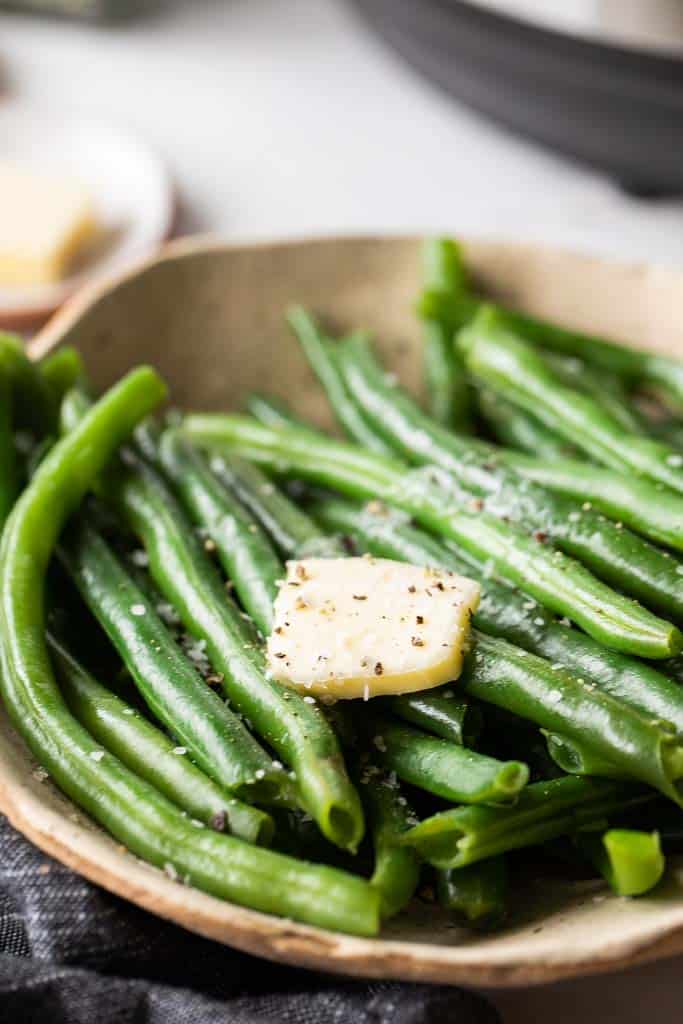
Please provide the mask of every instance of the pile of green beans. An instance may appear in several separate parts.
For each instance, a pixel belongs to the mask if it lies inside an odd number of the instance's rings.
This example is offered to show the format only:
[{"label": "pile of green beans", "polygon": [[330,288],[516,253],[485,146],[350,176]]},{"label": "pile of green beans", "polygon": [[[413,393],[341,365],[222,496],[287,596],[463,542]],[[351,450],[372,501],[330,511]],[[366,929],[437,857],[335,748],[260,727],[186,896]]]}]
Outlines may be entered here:
[{"label": "pile of green beans", "polygon": [[[308,310],[292,305],[286,320],[348,441],[328,437],[267,394],[247,397],[248,415],[228,411],[159,417],[166,387],[153,370],[142,366],[95,400],[79,352],[68,346],[33,364],[16,336],[0,333],[0,695],[8,715],[50,780],[130,851],[177,880],[243,905],[320,927],[369,936],[416,899],[432,899],[467,927],[492,929],[514,922],[514,895],[529,847],[536,872],[542,855],[579,864],[621,897],[643,897],[661,881],[683,806],[683,453],[683,364],[570,331],[481,301],[457,241],[439,237],[424,244],[423,285],[415,307],[423,327],[425,408],[399,387],[380,364],[363,329],[336,339]],[[481,586],[458,678],[430,690],[330,703],[284,685],[269,672],[266,647],[288,561],[372,556],[456,573]]]},{"label": "pile of green beans", "polygon": [[458,486],[474,499],[482,502],[483,509],[510,522],[541,533],[560,549],[580,560],[600,577],[653,607],[683,619],[683,594],[680,582],[683,565],[651,544],[578,503],[546,490],[519,476],[514,469],[495,462],[487,451],[479,455],[469,440],[457,436],[432,422],[408,396],[386,380],[370,351],[358,340],[350,340],[340,347],[340,360],[349,391],[374,429],[391,441],[398,453],[415,463],[437,465],[453,476]]},{"label": "pile of green beans", "polygon": [[183,429],[187,436],[203,447],[219,452],[233,452],[278,472],[284,472],[362,500],[373,500],[378,494],[413,517],[420,525],[453,541],[475,557],[489,562],[500,575],[522,588],[552,610],[571,619],[606,646],[643,657],[664,658],[677,654],[683,645],[680,629],[597,580],[582,563],[546,546],[470,501],[450,486],[450,479],[433,466],[412,470],[399,459],[380,456],[347,443],[326,438],[314,439],[309,430],[298,428],[268,428],[240,414],[193,414],[185,418]]}]

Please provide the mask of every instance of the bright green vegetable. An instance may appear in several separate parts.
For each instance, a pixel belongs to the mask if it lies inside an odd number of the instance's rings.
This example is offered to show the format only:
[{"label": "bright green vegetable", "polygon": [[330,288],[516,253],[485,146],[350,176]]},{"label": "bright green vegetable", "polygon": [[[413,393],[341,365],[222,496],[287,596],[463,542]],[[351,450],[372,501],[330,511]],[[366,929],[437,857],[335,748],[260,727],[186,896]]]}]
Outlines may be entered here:
[{"label": "bright green vegetable", "polygon": [[52,393],[54,401],[58,406],[65,394],[73,388],[83,386],[87,378],[84,362],[79,352],[72,345],[64,345],[40,361],[37,368],[40,374]]},{"label": "bright green vegetable", "polygon": [[[532,456],[501,448],[496,449],[496,458],[507,463],[525,477],[549,489],[593,507],[650,539],[678,550],[683,550],[683,499],[667,489],[646,479],[629,476],[567,456],[567,443],[552,434],[539,420],[488,391],[496,401],[496,408],[501,410],[499,425],[510,424],[511,434],[498,434],[499,440],[514,447],[530,448]],[[248,403],[249,411],[264,425],[277,427],[290,425],[307,426],[293,417],[284,403],[262,396],[253,396]],[[516,425],[522,416],[525,420],[517,432]],[[492,414],[487,404],[484,415]],[[555,445],[561,445],[565,455]]]},{"label": "bright green vegetable", "polygon": [[[157,472],[130,453],[124,470],[110,473],[106,484],[108,495],[132,531],[142,539],[148,555],[150,572],[161,592],[177,611],[187,631],[204,644],[211,665],[222,677],[222,685],[231,703],[248,718],[255,731],[294,769],[299,796],[327,838],[343,848],[355,850],[362,837],[364,824],[359,798],[347,775],[336,737],[318,706],[305,701],[302,696],[270,679],[266,670],[265,657],[255,630],[243,617],[224,589],[218,573],[195,538],[189,521]],[[279,764],[274,761],[267,773]]]},{"label": "bright green vegetable", "polygon": [[19,472],[14,442],[12,416],[12,399],[11,390],[6,379],[0,376],[0,532],[19,492]]},{"label": "bright green vegetable", "polygon": [[467,657],[461,683],[469,695],[501,707],[535,723],[543,729],[585,746],[629,777],[649,783],[679,804],[683,804],[683,745],[672,726],[649,718],[597,689],[594,683],[577,677],[502,640],[474,631],[472,652]]},{"label": "bright green vegetable", "polygon": [[628,829],[611,829],[599,836],[583,833],[576,835],[575,841],[580,850],[590,859],[617,895],[626,896],[642,895],[656,886],[665,871],[665,860],[662,854],[658,832],[647,833]]},{"label": "bright green vegetable", "polygon": [[160,463],[196,524],[206,530],[210,542],[215,546],[219,559],[243,606],[263,636],[269,636],[273,622],[273,606],[284,570],[281,562],[264,533],[247,511],[212,473],[203,457],[175,430],[166,430],[157,449]]},{"label": "bright green vegetable", "polygon": [[680,651],[683,641],[679,630],[597,581],[582,565],[546,547],[490,515],[465,506],[450,495],[437,467],[410,471],[404,463],[375,455],[348,444],[314,436],[311,431],[289,428],[271,429],[240,415],[195,414],[185,418],[182,430],[200,445],[216,450],[238,452],[279,472],[288,472],[361,499],[373,499],[378,495],[413,516],[421,525],[458,543],[472,556],[491,563],[491,568],[532,595],[558,614],[569,616],[596,639],[615,649],[645,657],[664,658]]},{"label": "bright green vegetable", "polygon": [[423,858],[439,869],[459,869],[508,851],[542,843],[559,836],[571,835],[583,828],[602,824],[606,817],[652,799],[648,792],[613,781],[566,776],[561,778],[532,784],[523,791],[516,805],[509,807],[466,806],[440,812],[423,821],[402,835],[402,842],[414,847]]},{"label": "bright green vegetable", "polygon": [[548,753],[557,766],[569,774],[619,779],[628,778],[630,774],[595,752],[592,746],[558,734],[542,730],[546,736]]},{"label": "bright green vegetable", "polygon": [[55,445],[12,510],[0,542],[0,657],[2,661],[0,688],[8,714],[40,764],[47,770],[60,788],[135,854],[206,891],[265,912],[272,912],[316,925],[363,934],[377,934],[379,896],[362,880],[335,870],[302,863],[209,830],[197,828],[162,795],[123,766],[117,758],[102,751],[69,712],[55,683],[44,638],[43,592],[46,568],[61,528],[134,427],[164,396],[164,386],[155,373],[144,367],[126,376],[89,411],[74,431]]},{"label": "bright green vegetable", "polygon": [[294,416],[287,402],[274,396],[257,393],[250,393],[247,397],[245,405],[248,412],[263,424],[274,427],[295,425],[305,430],[308,425],[304,421]]},{"label": "bright green vegetable", "polygon": [[[518,311],[495,305],[496,318],[508,330],[519,335],[539,348],[578,358],[610,375],[620,377],[626,382],[638,385],[644,382],[663,388],[671,398],[683,407],[683,362],[675,358],[634,348],[594,335],[566,328]],[[455,331],[472,321],[483,304],[471,293],[464,289],[447,297],[439,294],[422,296],[421,314],[447,316]]]},{"label": "bright green vegetable", "polygon": [[412,462],[436,465],[452,476],[458,488],[479,500],[484,511],[516,524],[541,539],[547,538],[557,547],[582,562],[600,577],[670,617],[683,619],[683,565],[640,537],[566,498],[548,491],[526,480],[486,449],[478,450],[479,443],[457,436],[435,422],[420,409],[407,394],[389,383],[366,344],[357,339],[349,339],[339,347],[339,360],[348,388],[370,427],[392,444],[398,453]]},{"label": "bright green vegetable", "polygon": [[611,374],[603,372],[579,358],[549,351],[539,352],[544,362],[565,386],[576,389],[590,396],[626,430],[633,433],[647,433],[643,419],[637,412],[623,381]]},{"label": "bright green vegetable", "polygon": [[390,454],[390,449],[374,431],[367,428],[361,414],[348,394],[336,364],[333,348],[321,332],[310,314],[301,307],[292,307],[287,313],[287,321],[295,334],[313,371],[323,385],[331,405],[337,417],[349,436],[357,440],[370,450],[382,454]]},{"label": "bright green vegetable", "polygon": [[479,928],[490,928],[498,926],[506,917],[508,881],[504,856],[496,856],[469,866],[456,869],[441,870],[437,872],[437,889],[439,902],[441,906],[463,918],[471,926]]},{"label": "bright green vegetable", "polygon": [[372,836],[375,860],[371,883],[381,894],[381,913],[383,918],[389,918],[401,911],[410,900],[418,884],[420,872],[419,861],[414,850],[401,844],[400,837],[416,820],[397,784],[376,765],[371,762],[366,762],[358,768],[357,779]]},{"label": "bright green vegetable", "polygon": [[588,508],[592,507],[654,541],[683,552],[683,500],[680,495],[646,478],[630,475],[575,459],[555,457],[548,459],[535,457],[501,448],[497,450],[497,458],[504,461],[525,477],[551,490],[579,501]]},{"label": "bright green vegetable", "polygon": [[[466,431],[470,425],[470,394],[462,362],[453,345],[453,328],[447,317],[424,317],[424,342],[423,351],[425,384],[431,413],[439,423]],[[468,287],[467,277],[460,248],[454,240],[443,238],[433,238],[425,241],[423,249],[423,280],[425,293],[445,303]]]},{"label": "bright green vegetable", "polygon": [[[338,498],[314,503],[310,511],[325,528],[346,534],[354,543],[356,550],[417,565],[439,566],[477,580],[482,584],[481,600],[472,622],[481,631],[504,639],[592,682],[614,697],[651,716],[669,721],[683,735],[683,691],[678,683],[652,666],[607,649],[585,634],[561,624],[535,601],[493,578],[480,563],[464,558],[429,535],[411,526],[401,514],[377,504],[364,508]],[[661,665],[668,674],[672,671],[670,662]]]},{"label": "bright green vegetable", "polygon": [[683,406],[683,364],[680,360],[652,352],[648,352],[615,343],[599,337],[561,327],[518,312],[496,307],[497,318],[505,328],[540,347],[582,359],[588,364],[596,366],[612,375],[616,375],[636,384],[645,381],[664,388]]},{"label": "bright green vegetable", "polygon": [[[676,449],[644,436],[629,432],[594,399],[562,384],[523,336],[514,333],[492,307],[483,307],[473,322],[459,333],[458,343],[468,369],[473,375],[510,400],[531,412],[552,429],[580,447],[594,459],[620,471],[630,471],[660,483],[679,493],[683,493],[683,455]],[[683,386],[683,366],[680,379]]]},{"label": "bright green vegetable", "polygon": [[680,451],[683,451],[683,421],[679,418],[668,418],[660,420],[648,422],[648,432]]},{"label": "bright green vegetable", "polygon": [[254,729],[294,771],[302,801],[328,839],[345,848],[355,849],[363,833],[363,820],[358,796],[348,778],[336,739],[319,707],[271,679],[266,674],[265,657],[257,637],[227,595],[216,572],[192,534],[190,525],[159,477],[152,470],[138,462],[116,485],[112,498],[131,529],[142,539],[149,558],[150,572],[166,599],[176,608],[187,631],[205,643],[209,661],[223,677],[223,687],[232,704],[251,721]]},{"label": "bright green vegetable", "polygon": [[299,559],[311,557],[340,557],[347,553],[337,538],[329,536],[317,527],[313,520],[276,487],[268,477],[256,466],[233,455],[216,455],[210,461],[211,469],[225,486],[231,489],[270,537],[283,556],[292,559]]},{"label": "bright green vegetable", "polygon": [[60,550],[66,565],[84,600],[105,631],[127,667],[148,707],[190,753],[202,770],[224,789],[237,795],[271,800],[289,786],[286,777],[254,739],[240,720],[205,682],[174,641],[146,594],[140,589],[96,531],[84,523],[76,523],[66,532]]},{"label": "bright green vegetable", "polygon": [[73,715],[106,752],[114,755],[129,769],[199,821],[219,831],[234,835],[248,842],[268,845],[273,836],[273,822],[269,815],[230,796],[189,760],[186,748],[177,746],[167,735],[143,717],[140,713],[94,679],[52,635],[48,634],[48,647],[60,680],[62,692]]},{"label": "bright green vegetable", "polygon": [[32,429],[40,436],[53,431],[56,425],[57,406],[52,391],[35,364],[26,355],[22,341],[18,336],[0,331],[0,377],[8,383],[10,389],[16,425]]},{"label": "bright green vegetable", "polygon": [[400,779],[452,802],[465,803],[490,803],[501,804],[514,802],[528,781],[528,767],[519,761],[503,762],[401,724],[388,717],[372,715],[366,728],[376,750],[375,756],[388,769],[395,772]]},{"label": "bright green vegetable", "polygon": [[496,439],[499,443],[543,459],[552,459],[573,454],[574,446],[570,445],[562,438],[550,430],[533,415],[509,402],[486,387],[478,390],[478,407]]},{"label": "bright green vegetable", "polygon": [[482,729],[482,716],[479,708],[460,694],[450,686],[433,690],[387,698],[386,705],[389,710],[402,719],[450,742],[466,747],[473,747]]}]

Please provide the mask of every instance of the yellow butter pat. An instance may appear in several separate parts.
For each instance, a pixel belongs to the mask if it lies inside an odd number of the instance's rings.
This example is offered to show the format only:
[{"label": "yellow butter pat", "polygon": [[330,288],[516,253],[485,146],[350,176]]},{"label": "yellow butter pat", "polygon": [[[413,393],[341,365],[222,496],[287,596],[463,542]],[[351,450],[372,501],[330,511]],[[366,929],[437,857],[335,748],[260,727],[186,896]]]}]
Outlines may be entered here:
[{"label": "yellow butter pat", "polygon": [[460,675],[472,614],[479,602],[480,588],[476,582],[445,570],[431,569],[390,560],[362,557],[331,559],[314,558],[288,562],[286,577],[282,582],[274,607],[274,628],[267,645],[268,667],[274,677],[308,694],[345,699],[404,693],[428,689],[456,679]]},{"label": "yellow butter pat", "polygon": [[92,201],[86,190],[78,183],[32,172],[0,161],[0,286],[48,284],[58,281],[69,273],[76,258],[97,233],[97,222]]}]

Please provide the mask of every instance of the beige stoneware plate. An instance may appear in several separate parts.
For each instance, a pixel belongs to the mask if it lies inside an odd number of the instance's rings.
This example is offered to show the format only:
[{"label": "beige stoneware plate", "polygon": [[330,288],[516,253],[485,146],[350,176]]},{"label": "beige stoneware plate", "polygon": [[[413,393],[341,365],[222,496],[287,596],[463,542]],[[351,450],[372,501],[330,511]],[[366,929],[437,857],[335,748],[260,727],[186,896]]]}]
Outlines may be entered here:
[{"label": "beige stoneware plate", "polygon": [[[81,349],[97,387],[105,387],[136,362],[151,361],[168,380],[177,404],[204,409],[236,407],[249,389],[271,390],[288,398],[298,411],[326,424],[328,416],[318,391],[282,321],[286,304],[297,299],[330,316],[341,329],[360,324],[374,329],[391,366],[409,387],[419,379],[419,329],[411,310],[419,280],[419,241],[365,238],[231,246],[200,240],[172,244],[158,259],[75,298],[32,343],[34,356],[67,341]],[[488,985],[531,984],[621,967],[683,951],[683,871],[672,865],[667,879],[651,897],[630,901],[609,896],[597,882],[579,885],[533,881],[520,898],[521,909],[505,931],[481,938],[454,927],[434,907],[417,904],[390,924],[379,940],[365,940],[331,933],[239,908],[176,883],[129,855],[48,784],[38,780],[26,749],[0,712],[0,808],[32,842],[96,883],[195,932],[268,958],[348,974]],[[683,273],[641,266],[623,266],[538,247],[474,241],[467,245],[467,258],[484,288],[530,311],[667,352],[683,352]]]}]

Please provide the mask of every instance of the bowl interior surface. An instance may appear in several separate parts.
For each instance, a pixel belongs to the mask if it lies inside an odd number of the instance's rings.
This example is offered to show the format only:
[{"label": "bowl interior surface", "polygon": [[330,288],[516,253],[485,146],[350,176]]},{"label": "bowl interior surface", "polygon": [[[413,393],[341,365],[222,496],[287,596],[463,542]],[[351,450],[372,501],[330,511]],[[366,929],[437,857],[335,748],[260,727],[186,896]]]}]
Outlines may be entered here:
[{"label": "bowl interior surface", "polygon": [[[294,301],[312,307],[340,332],[359,326],[371,328],[389,368],[411,389],[420,391],[420,327],[412,311],[421,276],[419,240],[360,238],[228,246],[199,240],[173,244],[158,261],[77,296],[31,344],[35,357],[66,341],[82,351],[96,388],[105,387],[138,362],[152,362],[169,381],[173,403],[186,409],[239,409],[249,390],[274,392],[321,425],[332,426],[325,401],[282,321],[285,308]],[[478,936],[459,928],[435,908],[417,902],[387,926],[379,940],[365,940],[334,934],[240,908],[178,884],[130,856],[47,783],[38,782],[26,749],[0,712],[0,807],[33,842],[99,884],[195,931],[263,956],[350,974],[496,985],[533,983],[609,969],[683,950],[683,876],[673,862],[665,881],[650,897],[631,901],[614,898],[597,882],[572,883],[555,878],[532,878],[516,898],[516,909],[507,928],[491,936]],[[466,243],[466,257],[481,286],[491,294],[540,315],[654,349],[683,354],[683,318],[675,315],[683,306],[683,273],[657,268],[622,266],[540,247],[484,242]]]}]

